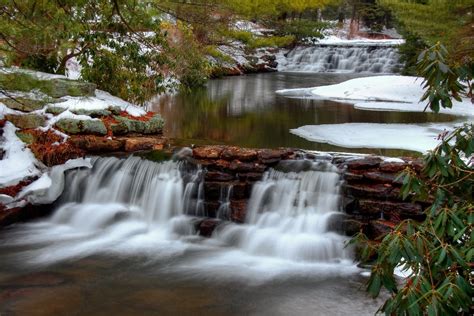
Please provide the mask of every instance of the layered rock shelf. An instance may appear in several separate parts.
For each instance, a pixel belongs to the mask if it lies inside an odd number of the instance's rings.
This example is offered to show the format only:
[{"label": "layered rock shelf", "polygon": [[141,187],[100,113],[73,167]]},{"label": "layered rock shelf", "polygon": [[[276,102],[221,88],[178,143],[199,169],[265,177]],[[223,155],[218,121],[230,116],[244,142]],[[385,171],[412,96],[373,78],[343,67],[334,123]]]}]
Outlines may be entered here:
[{"label": "layered rock shelf", "polygon": [[410,158],[398,159],[385,159],[381,157],[369,156],[359,156],[335,154],[312,153],[299,150],[283,149],[269,150],[263,149],[259,150],[224,146],[201,146],[193,149],[194,163],[201,165],[205,169],[204,184],[205,207],[208,218],[197,222],[197,227],[201,235],[208,236],[212,233],[213,229],[224,221],[214,218],[230,189],[228,204],[230,209],[228,220],[240,223],[245,221],[247,202],[251,192],[252,185],[261,179],[264,172],[270,168],[276,166],[281,160],[300,159],[322,160],[332,162],[340,169],[344,179],[343,189],[345,214],[341,215],[331,228],[352,235],[360,231],[366,233],[371,239],[376,240],[383,236],[402,220],[409,218],[421,221],[424,217],[423,210],[427,203],[421,202],[411,202],[402,200],[400,196],[401,181],[398,177],[399,173],[408,167],[412,167],[416,170],[421,170],[422,165],[421,161]]}]

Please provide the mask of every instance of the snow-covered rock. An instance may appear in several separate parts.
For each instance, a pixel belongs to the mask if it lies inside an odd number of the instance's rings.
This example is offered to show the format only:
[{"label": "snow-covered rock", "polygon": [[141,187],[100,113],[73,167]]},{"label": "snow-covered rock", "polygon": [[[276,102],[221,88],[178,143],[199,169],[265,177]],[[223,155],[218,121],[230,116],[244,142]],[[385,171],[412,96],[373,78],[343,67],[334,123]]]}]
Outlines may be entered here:
[{"label": "snow-covered rock", "polygon": [[8,186],[15,185],[25,178],[39,176],[41,173],[39,168],[40,164],[36,159],[30,149],[26,147],[24,143],[17,137],[15,133],[17,129],[14,125],[9,122],[6,122],[3,128],[3,141],[1,141],[0,146],[4,151],[4,155],[2,160],[0,160],[0,188]]},{"label": "snow-covered rock", "polygon": [[92,168],[90,158],[79,158],[77,159],[68,160],[65,164],[54,166],[46,173],[45,173],[38,179],[24,188],[22,190],[15,199],[18,200],[26,199],[30,204],[49,204],[55,201],[61,194],[64,188],[65,178],[64,173],[68,170],[78,168]]}]

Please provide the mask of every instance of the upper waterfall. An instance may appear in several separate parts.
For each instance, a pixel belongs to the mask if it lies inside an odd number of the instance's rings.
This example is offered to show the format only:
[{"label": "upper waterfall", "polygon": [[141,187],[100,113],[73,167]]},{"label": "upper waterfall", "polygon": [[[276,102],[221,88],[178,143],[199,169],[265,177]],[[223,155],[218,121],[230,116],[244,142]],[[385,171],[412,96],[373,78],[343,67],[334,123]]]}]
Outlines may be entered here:
[{"label": "upper waterfall", "polygon": [[289,72],[332,72],[355,73],[395,73],[401,71],[402,65],[399,60],[399,56],[398,49],[394,46],[358,45],[316,45],[314,46],[299,46],[287,53],[286,57],[279,60],[278,70]]}]

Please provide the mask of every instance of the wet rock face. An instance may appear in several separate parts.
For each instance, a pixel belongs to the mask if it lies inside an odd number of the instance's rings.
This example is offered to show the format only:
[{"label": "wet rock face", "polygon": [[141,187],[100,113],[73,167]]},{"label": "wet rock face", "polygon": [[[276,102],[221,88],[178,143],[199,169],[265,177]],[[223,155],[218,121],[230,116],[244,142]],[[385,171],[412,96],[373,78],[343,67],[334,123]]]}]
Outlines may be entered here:
[{"label": "wet rock face", "polygon": [[345,171],[345,175],[344,196],[351,201],[346,207],[346,211],[349,215],[351,219],[360,223],[363,232],[367,234],[371,239],[375,239],[382,235],[387,233],[398,223],[405,219],[424,220],[425,216],[423,210],[427,203],[404,201],[400,195],[400,191],[402,184],[399,174],[407,167],[412,167],[417,171],[421,170],[422,166],[421,161],[414,159],[407,158],[400,161],[385,161],[377,157],[364,157],[362,158],[338,161],[339,167]]},{"label": "wet rock face", "polygon": [[[387,232],[402,220],[407,219],[423,220],[425,203],[417,202],[403,201],[400,197],[401,182],[398,178],[399,173],[407,167],[412,166],[419,171],[422,167],[417,160],[409,159],[403,161],[384,161],[381,157],[366,156],[360,157],[334,156],[311,156],[302,152],[296,152],[286,149],[249,149],[232,146],[201,146],[193,149],[192,158],[205,169],[204,186],[207,214],[214,217],[227,191],[231,188],[231,193],[228,197],[229,209],[229,220],[238,223],[245,222],[248,200],[250,196],[253,184],[261,179],[264,172],[270,168],[277,166],[278,170],[287,171],[295,171],[294,159],[320,159],[326,161],[331,161],[344,171],[343,204],[346,214],[342,213],[334,218],[327,229],[351,236],[361,231],[367,234],[371,239],[375,239],[382,234]],[[305,165],[298,163],[299,168]]]}]

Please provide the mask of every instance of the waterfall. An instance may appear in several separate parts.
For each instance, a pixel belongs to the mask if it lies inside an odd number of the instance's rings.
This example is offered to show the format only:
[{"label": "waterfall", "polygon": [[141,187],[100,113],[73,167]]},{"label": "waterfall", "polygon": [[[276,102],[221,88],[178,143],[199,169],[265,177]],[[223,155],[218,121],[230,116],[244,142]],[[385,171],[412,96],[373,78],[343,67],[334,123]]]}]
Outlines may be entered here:
[{"label": "waterfall", "polygon": [[[70,224],[100,226],[101,218],[108,216],[97,210],[91,214],[81,214],[80,210],[71,211],[71,205],[79,205],[92,204],[96,205],[119,204],[127,209],[128,214],[140,218],[149,225],[165,224],[171,219],[177,216],[188,215],[199,215],[203,216],[201,196],[201,170],[187,170],[183,164],[170,161],[162,163],[156,163],[132,156],[127,159],[109,158],[100,158],[95,160],[92,170],[75,170],[68,175],[66,189],[61,199],[63,205],[57,210],[52,218],[53,222]],[[85,218],[76,222],[74,218],[84,216]],[[97,220],[98,224],[91,224]]]},{"label": "waterfall", "polygon": [[274,170],[267,171],[262,180],[254,185],[248,205],[246,221],[245,225],[229,225],[215,232],[214,238],[226,244],[232,245],[245,252],[253,255],[273,257],[303,262],[331,262],[340,261],[351,258],[350,250],[344,247],[345,237],[328,230],[331,217],[340,214],[341,209],[340,200],[340,189],[341,179],[336,167],[330,164],[314,163],[304,161],[299,164],[309,166],[306,170],[298,172],[285,172]]},{"label": "waterfall", "polygon": [[279,60],[278,70],[289,72],[331,72],[354,73],[395,73],[401,71],[402,65],[399,61],[398,48],[391,46],[344,46],[330,45],[322,46],[307,47],[299,46],[294,49],[287,54],[286,58]]},{"label": "waterfall", "polygon": [[[282,163],[279,170],[271,170],[265,173],[263,179],[254,185],[248,205],[246,224],[229,223],[219,226],[210,240],[203,240],[195,230],[197,217],[207,216],[204,207],[203,169],[181,162],[167,161],[160,164],[135,157],[125,159],[111,158],[93,158],[93,169],[72,170],[66,174],[65,192],[57,203],[58,207],[50,218],[21,226],[21,232],[8,241],[9,245],[34,245],[28,256],[33,264],[47,264],[59,261],[85,257],[98,253],[129,254],[149,254],[157,258],[179,255],[191,247],[218,247],[223,255],[237,250],[259,262],[263,256],[284,262],[320,263],[348,262],[351,253],[343,247],[346,238],[327,229],[332,216],[341,211],[339,190],[341,179],[336,167],[330,164],[312,162],[308,160]],[[232,185],[221,190],[220,207],[217,216],[222,219],[228,219],[231,212]],[[226,262],[216,258],[212,264]]]}]

